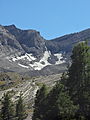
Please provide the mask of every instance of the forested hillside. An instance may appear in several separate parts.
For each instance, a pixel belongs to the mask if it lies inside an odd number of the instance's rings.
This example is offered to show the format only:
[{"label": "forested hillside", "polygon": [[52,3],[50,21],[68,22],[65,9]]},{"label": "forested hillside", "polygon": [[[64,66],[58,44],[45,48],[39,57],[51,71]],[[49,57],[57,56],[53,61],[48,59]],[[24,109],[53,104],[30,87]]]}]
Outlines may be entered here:
[{"label": "forested hillside", "polygon": [[[68,67],[68,71],[63,73],[61,79],[57,81],[55,85],[51,87],[50,86],[43,85],[39,85],[40,89],[37,90],[37,92],[35,100],[34,109],[33,113],[32,120],[89,120],[90,116],[90,48],[87,43],[88,42],[81,42],[75,46],[72,52],[71,58],[72,62],[70,66]],[[7,91],[1,100],[1,104],[0,117],[1,120],[24,120],[27,116],[27,109],[26,105],[23,101],[23,96],[22,92],[19,92],[19,95],[17,101],[14,101],[12,98],[12,92]],[[9,76],[5,74],[6,76],[1,78],[6,79],[8,78],[10,81],[10,77]]]},{"label": "forested hillside", "polygon": [[57,82],[55,86],[50,90],[49,91],[45,85],[44,85],[37,91],[34,108],[34,112],[33,115],[32,120],[89,120],[90,118],[90,48],[87,44],[87,42],[82,42],[75,46],[72,52],[71,59],[72,59],[72,63],[67,72],[65,73],[63,73],[61,80]]}]

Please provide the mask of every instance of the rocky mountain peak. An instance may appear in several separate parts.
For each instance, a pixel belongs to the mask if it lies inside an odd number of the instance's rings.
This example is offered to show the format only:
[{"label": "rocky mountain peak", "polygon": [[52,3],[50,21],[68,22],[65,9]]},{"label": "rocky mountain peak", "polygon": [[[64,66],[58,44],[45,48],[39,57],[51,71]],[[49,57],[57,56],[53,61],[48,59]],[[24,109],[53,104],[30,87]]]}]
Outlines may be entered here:
[{"label": "rocky mountain peak", "polygon": [[7,33],[9,31],[5,29],[4,26],[0,25],[0,33]]},{"label": "rocky mountain peak", "polygon": [[41,56],[42,56],[42,55],[45,50],[45,41],[38,31],[34,30],[29,30],[31,29],[27,30],[23,30],[19,29],[14,25],[9,25],[11,26],[5,26],[6,29],[13,35],[14,35],[16,39],[20,44],[26,53],[33,53],[36,57]]},{"label": "rocky mountain peak", "polygon": [[25,72],[30,74],[30,73],[35,75],[38,74],[44,74],[42,75],[57,73],[61,72],[63,70],[70,59],[70,57],[73,46],[79,42],[83,41],[88,39],[90,45],[90,29],[85,30],[80,32],[62,36],[63,37],[59,37],[52,40],[46,40],[42,37],[38,31],[29,29],[27,30],[23,30],[18,28],[14,25],[4,26],[0,25],[0,68],[1,72],[4,68],[5,71],[13,71],[17,72],[18,71],[20,73]]},{"label": "rocky mountain peak", "polygon": [[18,28],[13,24],[6,26],[3,27],[7,27],[12,29],[13,27],[13,29]]}]

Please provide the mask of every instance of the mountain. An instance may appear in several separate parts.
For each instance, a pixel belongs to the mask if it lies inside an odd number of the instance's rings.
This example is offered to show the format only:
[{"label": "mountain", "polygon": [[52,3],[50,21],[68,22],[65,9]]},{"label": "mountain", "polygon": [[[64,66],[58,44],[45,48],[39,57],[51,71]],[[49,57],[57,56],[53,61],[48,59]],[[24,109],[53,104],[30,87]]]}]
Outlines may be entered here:
[{"label": "mountain", "polygon": [[73,46],[79,42],[83,41],[88,40],[90,45],[90,29],[85,30],[77,33],[70,34],[57,38],[51,40],[47,40],[42,37],[38,31],[34,30],[22,30],[18,28],[14,25],[4,26],[0,25],[0,69],[1,73],[3,71],[8,72],[8,71],[12,72],[16,72],[24,74],[28,74],[32,76],[36,76],[53,74],[62,72],[66,70],[68,62],[69,62],[71,53]]},{"label": "mountain", "polygon": [[17,28],[16,27],[15,25],[11,25],[9,26],[5,26],[5,27],[11,34],[15,36],[16,39],[20,44],[22,48],[25,52],[26,53],[32,53],[34,56],[39,57],[41,54],[42,56],[42,54],[45,50],[45,43],[44,39],[40,36],[40,33],[34,30],[21,30]]}]

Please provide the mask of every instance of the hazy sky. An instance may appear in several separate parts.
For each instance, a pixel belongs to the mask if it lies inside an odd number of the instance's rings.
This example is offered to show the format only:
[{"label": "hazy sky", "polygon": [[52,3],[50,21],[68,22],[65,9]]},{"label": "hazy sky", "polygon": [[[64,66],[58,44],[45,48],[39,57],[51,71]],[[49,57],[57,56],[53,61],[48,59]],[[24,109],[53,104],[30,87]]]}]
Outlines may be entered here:
[{"label": "hazy sky", "polygon": [[90,28],[90,0],[0,0],[0,24],[5,25],[15,24],[18,27],[24,29],[34,29],[40,31],[41,35],[45,38],[47,39],[51,39],[56,37],[61,36],[65,34],[76,32],[85,29]]}]

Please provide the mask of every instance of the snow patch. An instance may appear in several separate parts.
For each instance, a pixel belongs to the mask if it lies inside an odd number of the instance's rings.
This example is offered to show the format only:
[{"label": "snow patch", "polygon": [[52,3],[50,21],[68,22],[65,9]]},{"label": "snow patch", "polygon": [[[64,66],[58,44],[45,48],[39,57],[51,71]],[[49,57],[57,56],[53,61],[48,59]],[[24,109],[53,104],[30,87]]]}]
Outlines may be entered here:
[{"label": "snow patch", "polygon": [[61,64],[65,62],[66,61],[61,59],[63,59],[63,57],[61,53],[58,53],[53,55],[56,56],[58,58],[58,62],[57,60],[55,64],[58,65],[56,64]]},{"label": "snow patch", "polygon": [[7,57],[8,60],[9,58],[10,63],[12,59],[13,62],[20,60],[22,60],[23,58],[23,60],[27,59],[28,61],[32,61],[37,59],[33,56],[31,55],[33,54],[30,54],[26,53],[26,54],[22,56],[12,57]]},{"label": "snow patch", "polygon": [[[47,50],[47,49],[46,47],[46,51],[45,51],[43,56],[39,62],[35,62],[34,60],[36,60],[36,58],[31,54],[26,53],[26,54],[22,56],[18,56],[14,57],[16,56],[12,57],[11,55],[11,57],[7,57],[7,58],[10,62],[14,62],[20,60],[28,60],[29,62],[33,61],[34,62],[32,63],[28,63],[28,65],[27,66],[22,64],[18,63],[18,65],[24,68],[25,68],[29,69],[27,68],[31,67],[35,70],[40,70],[48,65],[53,65],[48,62],[48,58],[51,56],[51,52]],[[57,64],[55,65],[61,64],[65,62],[65,60],[63,60],[63,58],[62,53],[58,53],[53,55],[56,56],[58,58],[58,62],[57,60],[55,64]]]},{"label": "snow patch", "polygon": [[29,66],[21,65],[23,64],[18,63],[18,65],[25,68],[29,68]]},{"label": "snow patch", "polygon": [[[36,70],[40,70],[46,66],[48,65],[52,65],[48,62],[48,58],[50,57],[51,53],[50,51],[45,51],[43,58],[38,62],[34,62],[34,64],[28,64]],[[44,62],[44,64],[41,63]]]}]

